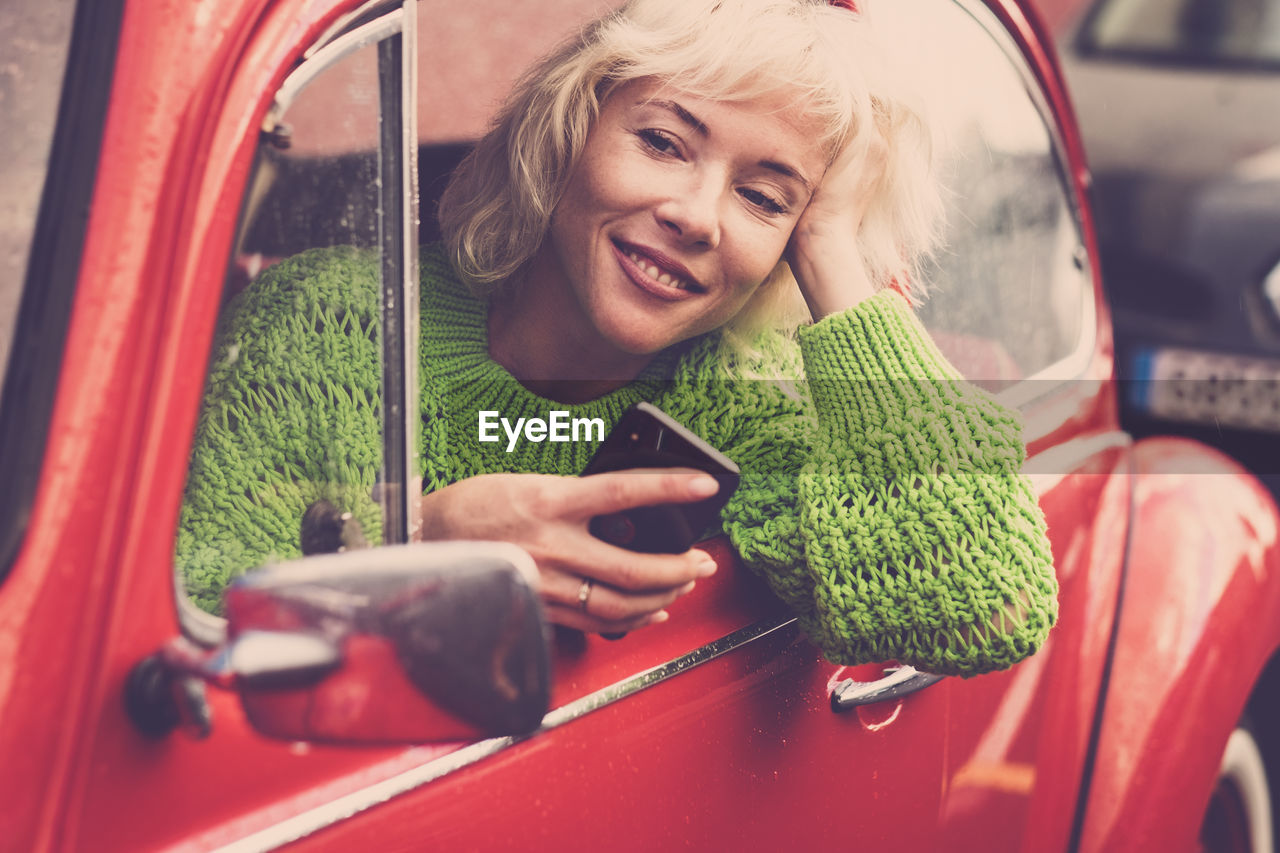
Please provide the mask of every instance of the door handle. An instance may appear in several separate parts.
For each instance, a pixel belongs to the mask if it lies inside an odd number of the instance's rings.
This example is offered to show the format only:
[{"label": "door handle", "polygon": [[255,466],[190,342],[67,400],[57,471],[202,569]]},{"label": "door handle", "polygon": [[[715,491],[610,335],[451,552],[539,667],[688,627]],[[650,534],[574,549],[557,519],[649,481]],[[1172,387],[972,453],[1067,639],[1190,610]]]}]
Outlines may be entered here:
[{"label": "door handle", "polygon": [[840,712],[859,706],[899,698],[921,690],[942,680],[945,676],[922,672],[910,666],[886,668],[884,677],[874,681],[865,682],[846,679],[835,685],[831,695],[832,711]]}]

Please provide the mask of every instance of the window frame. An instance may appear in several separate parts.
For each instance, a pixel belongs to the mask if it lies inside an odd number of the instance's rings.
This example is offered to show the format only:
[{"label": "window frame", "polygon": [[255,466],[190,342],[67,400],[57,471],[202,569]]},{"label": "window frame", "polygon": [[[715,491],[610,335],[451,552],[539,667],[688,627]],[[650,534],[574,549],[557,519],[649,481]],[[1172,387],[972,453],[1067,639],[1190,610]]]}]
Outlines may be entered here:
[{"label": "window frame", "polygon": [[[378,213],[381,310],[379,344],[382,378],[383,458],[381,500],[384,522],[384,544],[407,543],[414,496],[408,486],[414,482],[412,463],[416,441],[418,306],[417,67],[416,54],[417,0],[373,0],[339,19],[303,53],[302,59],[278,87],[259,127],[264,141],[279,128],[288,109],[307,86],[351,54],[372,44],[378,47],[379,130],[378,155],[380,178]],[[200,645],[211,647],[225,641],[226,620],[201,609],[187,595],[183,576],[175,569],[174,595],[182,632]],[[259,157],[244,187],[244,201],[231,254],[233,258],[244,236]]]}]

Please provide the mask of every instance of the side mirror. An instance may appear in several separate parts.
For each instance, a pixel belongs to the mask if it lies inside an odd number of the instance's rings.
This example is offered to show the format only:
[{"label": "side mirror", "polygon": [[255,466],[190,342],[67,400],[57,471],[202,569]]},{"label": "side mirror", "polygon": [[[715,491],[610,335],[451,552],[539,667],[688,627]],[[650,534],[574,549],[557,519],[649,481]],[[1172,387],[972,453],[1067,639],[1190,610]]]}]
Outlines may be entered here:
[{"label": "side mirror", "polygon": [[259,732],[276,738],[352,743],[430,742],[524,733],[536,728],[546,711],[550,693],[549,634],[535,586],[537,569],[525,551],[504,543],[456,542],[402,545],[309,557],[249,573],[236,580],[224,595],[228,641],[209,651],[179,637],[135,667],[125,691],[131,718],[145,733],[162,736],[191,714],[193,679],[236,691],[250,721]]}]

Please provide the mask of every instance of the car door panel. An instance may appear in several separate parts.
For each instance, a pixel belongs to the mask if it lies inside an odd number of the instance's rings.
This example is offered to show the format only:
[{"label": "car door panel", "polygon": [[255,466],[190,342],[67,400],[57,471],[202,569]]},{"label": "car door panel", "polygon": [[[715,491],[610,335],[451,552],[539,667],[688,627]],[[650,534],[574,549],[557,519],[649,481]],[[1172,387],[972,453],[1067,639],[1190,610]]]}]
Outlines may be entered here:
[{"label": "car door panel", "polygon": [[[947,689],[939,685],[883,707],[836,715],[829,707],[828,691],[840,669],[826,662],[789,624],[715,659],[532,738],[320,833],[299,845],[299,849],[331,849],[373,838],[389,849],[409,848],[418,843],[474,849],[540,849],[545,848],[647,850],[683,843],[713,849],[748,840],[755,847],[856,843],[866,850],[937,846],[936,812],[947,706]],[[501,804],[481,821],[469,819],[483,803]]]},{"label": "car door panel", "polygon": [[961,847],[990,843],[994,849],[1046,850],[1064,848],[1069,839],[1105,667],[1123,567],[1131,499],[1128,471],[1130,442],[1123,432],[1097,432],[1065,445],[1069,453],[1030,459],[1028,466],[1040,491],[1040,503],[1048,522],[1060,587],[1059,621],[1044,647],[1034,656],[1009,670],[956,684],[954,689],[947,763],[949,777],[940,818],[947,838]]}]

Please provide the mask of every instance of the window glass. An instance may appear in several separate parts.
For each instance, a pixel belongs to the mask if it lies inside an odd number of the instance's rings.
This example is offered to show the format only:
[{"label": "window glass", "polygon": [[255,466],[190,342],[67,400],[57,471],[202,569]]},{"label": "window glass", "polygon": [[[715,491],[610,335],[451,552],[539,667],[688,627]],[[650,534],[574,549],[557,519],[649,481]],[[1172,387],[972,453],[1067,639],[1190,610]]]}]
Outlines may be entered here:
[{"label": "window glass", "polygon": [[[517,75],[575,26],[608,8],[601,0],[568,0],[524,6],[480,0],[463,13],[405,19],[421,49],[404,48],[423,83],[417,91],[389,93],[385,49],[393,36],[369,40],[336,58],[331,54],[344,35],[319,48],[286,82],[265,125],[246,198],[194,448],[176,547],[176,569],[187,594],[201,609],[216,613],[222,590],[234,576],[270,561],[356,545],[400,541],[406,536],[389,534],[385,448],[387,425],[415,405],[384,412],[385,389],[375,379],[390,361],[387,328],[378,321],[385,304],[388,269],[399,252],[388,245],[386,167],[399,141],[388,129],[392,97],[397,95],[420,168],[418,176],[428,201],[419,218],[410,192],[400,203],[407,222],[420,221],[419,241],[438,239],[433,202]],[[418,487],[412,468],[421,464],[409,425],[404,479]],[[406,256],[400,269],[417,269]]]},{"label": "window glass", "polygon": [[387,497],[406,472],[382,470],[387,428],[383,402],[393,414],[404,412],[404,401],[384,393],[384,352],[404,336],[389,334],[382,310],[390,298],[403,298],[403,269],[416,267],[404,222],[416,223],[416,197],[406,176],[414,174],[403,121],[413,93],[401,63],[400,16],[386,16],[331,41],[286,81],[264,125],[232,261],[193,452],[176,547],[176,569],[187,593],[202,610],[217,612],[223,588],[234,576],[268,562],[406,538],[394,527]]},{"label": "window glass", "polygon": [[377,44],[363,46],[328,68],[297,95],[272,131],[265,131],[235,263],[246,272],[258,272],[264,265],[315,247],[348,245],[371,249],[377,246],[378,104]]},{"label": "window glass", "polygon": [[444,15],[421,15],[418,28],[419,64],[419,167],[421,175],[422,208],[421,243],[424,247],[440,239],[434,204],[446,185],[449,174],[484,131],[515,80],[568,33],[621,4],[623,0],[542,0],[536,3],[513,4],[507,0],[475,0]]},{"label": "window glass", "polygon": [[1013,58],[993,33],[1003,30],[984,26],[965,5],[945,0],[912,0],[883,6],[889,26],[906,28],[902,43],[912,43],[919,56],[920,85],[939,128],[940,179],[945,191],[946,222],[942,247],[924,277],[928,293],[920,313],[941,348],[966,376],[995,391],[1047,371],[1066,378],[1075,367],[1064,362],[1076,351],[1083,332],[1082,301],[1091,288],[1081,262],[1081,239],[1049,128]]},{"label": "window glass", "polygon": [[[177,566],[194,601],[212,612],[228,579],[265,561],[384,540],[382,417],[379,371],[385,363],[379,298],[393,249],[386,241],[386,165],[396,146],[387,133],[386,39],[370,41],[324,66],[265,127],[233,261],[178,539]],[[1049,129],[995,23],[953,0],[904,0],[879,7],[892,36],[918,49],[921,80],[941,129],[941,162],[949,209],[943,249],[927,275],[929,294],[921,313],[942,349],[967,376],[997,390],[1032,376],[1066,376],[1084,330],[1082,301],[1090,291],[1079,261],[1080,239]],[[404,101],[418,104],[423,207],[420,239],[436,239],[434,202],[449,172],[469,148],[512,79],[576,22],[603,11],[598,0],[567,0],[536,15],[508,5],[434,21],[424,15],[417,63],[423,87]],[[488,20],[485,38],[449,29],[468,25]],[[400,211],[411,219],[412,198],[401,198]]]},{"label": "window glass", "polygon": [[0,382],[4,376],[22,284],[25,277],[29,250],[47,166],[65,67],[75,3],[71,0],[6,0],[0,7],[0,70],[0,191]]}]

